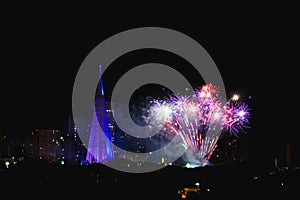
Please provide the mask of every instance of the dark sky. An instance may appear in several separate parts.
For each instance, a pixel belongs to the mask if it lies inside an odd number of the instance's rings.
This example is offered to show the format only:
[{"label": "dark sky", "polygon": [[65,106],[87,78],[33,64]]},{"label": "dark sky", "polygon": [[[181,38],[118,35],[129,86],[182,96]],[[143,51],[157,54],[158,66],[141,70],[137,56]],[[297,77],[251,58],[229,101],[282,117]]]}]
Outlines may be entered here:
[{"label": "dark sky", "polygon": [[[65,123],[66,116],[71,113],[72,95],[73,85],[77,71],[88,53],[103,40],[115,34],[128,29],[147,26],[156,26],[174,29],[183,33],[198,41],[208,52],[220,70],[228,92],[235,91],[239,92],[246,97],[250,95],[252,99],[249,103],[251,107],[251,128],[248,132],[250,148],[259,161],[263,162],[272,157],[265,158],[264,154],[272,155],[278,151],[276,147],[288,139],[296,144],[299,138],[293,118],[290,114],[295,102],[296,69],[294,42],[296,25],[292,15],[283,15],[275,10],[271,12],[250,10],[251,12],[238,11],[229,15],[218,15],[214,13],[207,15],[192,7],[171,9],[137,9],[133,8],[116,9],[109,7],[99,8],[61,9],[55,6],[26,9],[19,8],[13,8],[2,14],[1,31],[2,64],[1,71],[1,120],[0,133],[19,135],[25,134],[36,128],[58,127]],[[163,54],[162,52],[137,52],[120,61],[127,61],[131,64],[156,60],[158,55],[164,55],[165,63],[172,65],[181,62],[176,56]],[[197,85],[197,77],[188,71],[183,73]],[[105,82],[108,91],[112,83]]]}]

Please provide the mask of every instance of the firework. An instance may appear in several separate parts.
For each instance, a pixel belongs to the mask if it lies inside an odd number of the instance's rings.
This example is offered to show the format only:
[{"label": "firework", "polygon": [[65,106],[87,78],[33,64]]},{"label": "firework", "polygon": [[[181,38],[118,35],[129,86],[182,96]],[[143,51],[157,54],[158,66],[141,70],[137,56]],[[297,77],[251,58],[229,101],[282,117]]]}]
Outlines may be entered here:
[{"label": "firework", "polygon": [[235,95],[223,106],[217,87],[209,83],[204,85],[199,89],[195,90],[195,94],[191,96],[182,96],[178,95],[172,96],[164,100],[153,100],[150,109],[150,115],[151,121],[164,126],[167,128],[169,134],[175,134],[181,137],[183,145],[186,149],[192,149],[193,154],[197,154],[197,159],[203,163],[207,163],[215,148],[221,133],[226,131],[235,136],[246,128],[249,128],[249,116],[250,118],[249,108],[247,104],[243,102],[239,102],[239,96]]}]

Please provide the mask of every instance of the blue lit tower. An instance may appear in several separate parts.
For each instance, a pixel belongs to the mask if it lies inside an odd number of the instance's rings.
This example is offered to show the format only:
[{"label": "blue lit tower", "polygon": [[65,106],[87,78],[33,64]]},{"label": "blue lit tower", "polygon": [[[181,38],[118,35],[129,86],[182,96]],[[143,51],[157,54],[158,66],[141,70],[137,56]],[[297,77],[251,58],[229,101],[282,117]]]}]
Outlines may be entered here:
[{"label": "blue lit tower", "polygon": [[[95,110],[93,114],[93,117],[90,130],[90,134],[87,154],[86,158],[87,162],[91,163],[95,162],[96,163],[105,163],[113,158],[113,150],[111,142],[109,125],[108,120],[106,104],[104,93],[104,88],[103,83],[101,78],[100,78],[96,93],[95,102]],[[100,77],[102,72],[101,65],[99,67],[100,73]]]}]

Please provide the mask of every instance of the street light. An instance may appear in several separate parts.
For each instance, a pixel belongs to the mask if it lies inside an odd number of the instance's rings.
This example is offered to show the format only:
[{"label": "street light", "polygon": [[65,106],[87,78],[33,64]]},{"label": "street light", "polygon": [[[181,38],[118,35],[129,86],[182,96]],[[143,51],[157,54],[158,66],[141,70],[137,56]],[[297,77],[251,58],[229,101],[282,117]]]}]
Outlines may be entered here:
[{"label": "street light", "polygon": [[11,162],[7,161],[5,163],[6,168],[9,168],[10,163]]}]

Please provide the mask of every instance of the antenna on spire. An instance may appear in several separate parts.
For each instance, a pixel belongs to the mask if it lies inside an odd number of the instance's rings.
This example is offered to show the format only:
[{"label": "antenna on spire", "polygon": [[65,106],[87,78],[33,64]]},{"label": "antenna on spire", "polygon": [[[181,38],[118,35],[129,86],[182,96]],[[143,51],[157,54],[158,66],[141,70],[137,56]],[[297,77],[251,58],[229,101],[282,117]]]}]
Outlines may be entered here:
[{"label": "antenna on spire", "polygon": [[99,68],[99,72],[101,76],[102,73],[102,65],[100,63]]},{"label": "antenna on spire", "polygon": [[100,80],[101,92],[102,96],[104,96],[104,88],[102,80],[102,76],[101,78],[102,74],[102,66],[100,63],[99,68],[100,78],[99,82]]}]

